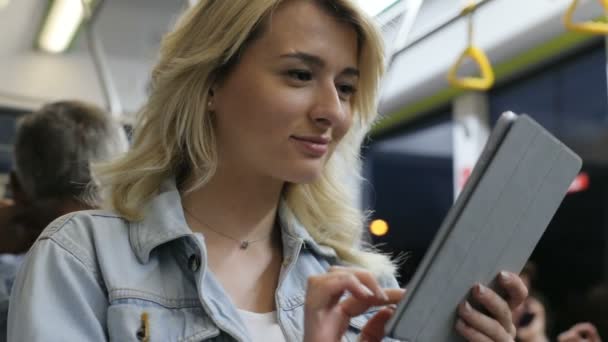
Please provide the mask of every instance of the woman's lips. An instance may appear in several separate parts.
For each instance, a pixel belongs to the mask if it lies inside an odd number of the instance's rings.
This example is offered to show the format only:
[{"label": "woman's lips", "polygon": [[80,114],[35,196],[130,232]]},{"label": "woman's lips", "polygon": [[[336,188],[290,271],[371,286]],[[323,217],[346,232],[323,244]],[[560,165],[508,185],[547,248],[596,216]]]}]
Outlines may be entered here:
[{"label": "woman's lips", "polygon": [[324,137],[302,136],[292,136],[291,140],[295,142],[296,147],[305,154],[309,156],[318,158],[323,156],[327,153],[329,146],[330,139]]}]

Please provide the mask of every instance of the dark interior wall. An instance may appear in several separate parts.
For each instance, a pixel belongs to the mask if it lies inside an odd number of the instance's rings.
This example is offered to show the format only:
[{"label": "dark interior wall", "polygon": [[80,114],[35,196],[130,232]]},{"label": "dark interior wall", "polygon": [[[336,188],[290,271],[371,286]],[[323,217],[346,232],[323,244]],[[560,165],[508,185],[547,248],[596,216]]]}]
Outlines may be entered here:
[{"label": "dark interior wall", "polygon": [[606,149],[608,142],[608,93],[606,75],[606,53],[603,43],[598,43],[528,75],[503,86],[495,88],[489,93],[491,120],[493,124],[504,110],[511,110],[517,113],[527,113],[542,125],[583,157],[587,163],[608,164],[608,153]]},{"label": "dark interior wall", "polygon": [[381,245],[382,250],[394,253],[407,253],[407,258],[400,267],[400,281],[404,284],[410,279],[419,263],[452,203],[452,159],[447,158],[392,154],[385,153],[374,156],[371,180],[375,189],[373,195],[374,213],[373,217],[382,219],[388,222],[390,227],[389,233],[382,237],[375,237],[373,242]]},{"label": "dark interior wall", "polygon": [[445,110],[431,115],[431,118],[384,137],[375,139],[364,152],[364,175],[368,181],[363,188],[364,207],[373,210],[372,219],[382,219],[388,222],[390,229],[387,235],[380,237],[372,237],[372,242],[378,245],[381,250],[398,255],[408,255],[400,268],[400,282],[405,285],[413,274],[453,201],[452,184],[452,141],[451,114]]},{"label": "dark interior wall", "polygon": [[12,146],[14,142],[15,134],[15,125],[18,117],[27,112],[25,111],[16,109],[0,107],[0,173],[7,173],[11,170],[12,164]]}]

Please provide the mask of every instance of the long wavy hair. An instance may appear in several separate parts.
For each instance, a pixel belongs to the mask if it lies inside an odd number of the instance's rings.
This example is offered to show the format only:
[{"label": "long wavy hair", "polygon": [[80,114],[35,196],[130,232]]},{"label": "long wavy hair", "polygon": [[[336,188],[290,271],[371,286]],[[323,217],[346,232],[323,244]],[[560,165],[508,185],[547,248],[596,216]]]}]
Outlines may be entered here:
[{"label": "long wavy hair", "polygon": [[[247,48],[250,43],[262,35],[269,17],[282,2],[292,0],[200,0],[179,19],[174,30],[166,35],[161,43],[160,60],[153,70],[149,99],[138,114],[134,134],[132,148],[123,158],[96,167],[96,176],[104,187],[109,206],[129,220],[141,220],[144,205],[156,195],[162,182],[168,178],[175,177],[182,191],[192,191],[206,184],[215,173],[218,160],[213,122],[207,107],[209,92],[214,83],[223,79],[239,61],[239,57]],[[284,191],[284,203],[318,243],[333,248],[342,261],[368,269],[376,273],[394,273],[394,266],[387,256],[375,252],[368,246],[364,246],[362,238],[366,217],[359,208],[357,182],[361,180],[360,149],[363,138],[377,115],[376,102],[379,82],[384,70],[384,49],[381,35],[371,19],[349,0],[310,0],[315,2],[337,20],[350,24],[357,32],[360,76],[358,91],[352,100],[355,117],[354,123],[329,160],[320,178],[309,184],[286,184]],[[196,184],[182,184],[186,178],[197,178]]]}]

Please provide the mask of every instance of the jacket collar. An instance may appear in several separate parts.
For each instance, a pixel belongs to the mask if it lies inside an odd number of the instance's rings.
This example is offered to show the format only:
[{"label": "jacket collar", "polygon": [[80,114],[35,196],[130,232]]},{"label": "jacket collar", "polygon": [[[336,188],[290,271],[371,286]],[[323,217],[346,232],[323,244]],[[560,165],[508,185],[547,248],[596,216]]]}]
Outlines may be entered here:
[{"label": "jacket collar", "polygon": [[[158,194],[148,204],[144,209],[144,218],[140,221],[131,222],[129,233],[130,242],[134,252],[141,263],[147,263],[152,250],[161,245],[180,238],[194,235],[185,218],[180,195],[173,178],[163,181]],[[320,256],[332,259],[337,257],[335,252],[332,248],[318,244],[311,236],[282,199],[279,206],[279,218],[282,231],[283,246],[285,255],[291,255],[292,251],[300,242]]]},{"label": "jacket collar", "polygon": [[[320,256],[331,259],[337,258],[337,255],[334,249],[328,246],[318,244],[312,237],[308,231],[296,217],[295,215],[287,205],[285,200],[282,199],[279,206],[279,218],[281,225],[284,249],[290,248],[294,246],[294,241],[302,242],[304,246]],[[284,255],[290,255],[285,252],[292,252],[290,251],[284,251]]]},{"label": "jacket collar", "polygon": [[143,220],[131,222],[129,233],[130,242],[133,250],[141,263],[147,263],[151,252],[154,248],[179,238],[192,235],[193,233],[187,224],[184,214],[181,202],[181,198],[173,179],[170,179],[163,182],[158,193],[145,207],[143,213],[144,215]]}]

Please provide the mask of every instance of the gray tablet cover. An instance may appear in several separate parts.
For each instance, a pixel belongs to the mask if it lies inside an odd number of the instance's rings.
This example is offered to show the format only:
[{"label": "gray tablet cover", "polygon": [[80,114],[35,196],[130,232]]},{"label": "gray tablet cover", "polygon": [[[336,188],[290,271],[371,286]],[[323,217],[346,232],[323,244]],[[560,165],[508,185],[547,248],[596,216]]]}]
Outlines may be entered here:
[{"label": "gray tablet cover", "polygon": [[501,269],[518,273],[522,269],[566,194],[569,186],[581,168],[582,162],[578,156],[528,116],[507,112],[500,117],[465,187],[443,222],[436,236],[409,284],[406,296],[399,304],[395,314],[385,327],[388,336],[412,342],[462,341],[454,329],[457,306],[467,297],[473,284],[479,282],[495,287],[491,283]]}]

